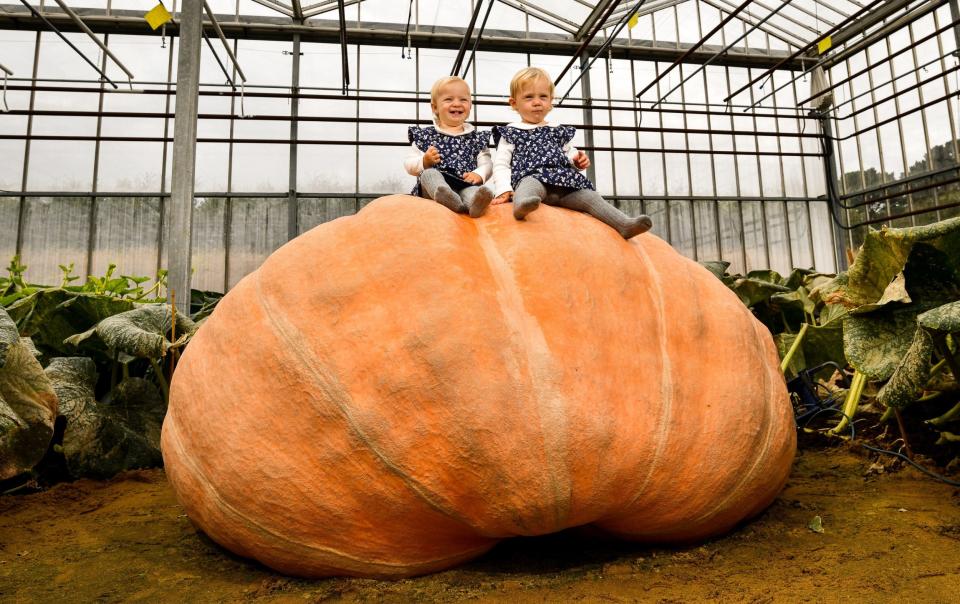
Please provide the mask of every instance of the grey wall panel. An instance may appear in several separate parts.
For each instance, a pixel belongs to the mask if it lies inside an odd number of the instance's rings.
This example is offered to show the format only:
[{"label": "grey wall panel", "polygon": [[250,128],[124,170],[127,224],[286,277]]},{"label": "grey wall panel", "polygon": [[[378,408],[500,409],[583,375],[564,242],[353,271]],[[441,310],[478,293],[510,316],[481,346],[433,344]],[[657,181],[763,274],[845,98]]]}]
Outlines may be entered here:
[{"label": "grey wall panel", "polygon": [[161,203],[159,198],[127,197],[109,197],[96,199],[94,246],[92,253],[92,270],[94,274],[102,274],[110,263],[117,264],[117,274],[154,277],[157,270],[157,250],[158,252]]},{"label": "grey wall panel", "polygon": [[5,269],[8,262],[16,252],[16,245],[20,199],[16,197],[0,197],[0,269],[3,275],[7,277]]},{"label": "grey wall panel", "polygon": [[268,199],[246,198],[237,198],[232,200],[229,222],[229,268],[227,278],[227,287],[233,287],[240,279],[259,267],[266,258],[287,241],[287,200],[279,198]]},{"label": "grey wall panel", "polygon": [[29,267],[25,277],[31,282],[45,284],[60,285],[62,275],[59,265],[74,264],[74,272],[84,276],[86,270],[90,223],[91,199],[86,197],[33,197],[26,199],[25,208],[22,253],[22,262]]}]

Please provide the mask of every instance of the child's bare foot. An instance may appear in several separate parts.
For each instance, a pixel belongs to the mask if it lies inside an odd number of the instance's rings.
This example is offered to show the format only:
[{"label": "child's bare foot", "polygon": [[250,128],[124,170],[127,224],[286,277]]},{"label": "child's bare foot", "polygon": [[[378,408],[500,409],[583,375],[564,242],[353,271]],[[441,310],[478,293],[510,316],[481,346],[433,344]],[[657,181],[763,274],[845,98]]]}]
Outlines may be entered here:
[{"label": "child's bare foot", "polygon": [[624,239],[629,239],[637,235],[647,232],[652,226],[652,220],[646,215],[639,215],[631,220],[620,232]]},{"label": "child's bare foot", "polygon": [[493,199],[493,193],[488,187],[481,187],[474,195],[469,208],[469,214],[471,218],[477,218],[484,214]]},{"label": "child's bare foot", "polygon": [[459,195],[448,186],[444,185],[438,187],[435,194],[435,201],[443,205],[454,212],[461,213],[465,210],[464,205]]},{"label": "child's bare foot", "polygon": [[527,215],[537,209],[540,204],[540,199],[536,197],[531,197],[520,199],[514,197],[514,204],[513,213],[516,220],[524,220]]}]

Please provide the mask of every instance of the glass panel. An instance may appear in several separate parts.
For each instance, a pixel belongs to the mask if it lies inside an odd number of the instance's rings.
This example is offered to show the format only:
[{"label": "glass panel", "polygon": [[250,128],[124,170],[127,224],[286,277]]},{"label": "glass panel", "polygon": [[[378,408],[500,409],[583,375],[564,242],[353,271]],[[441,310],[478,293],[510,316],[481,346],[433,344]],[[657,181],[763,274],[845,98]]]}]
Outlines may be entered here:
[{"label": "glass panel", "polygon": [[821,272],[832,273],[836,272],[835,251],[832,228],[832,221],[829,208],[825,202],[811,202],[808,207],[810,212],[812,227],[812,240],[814,252],[814,267]]},{"label": "glass panel", "polygon": [[649,232],[667,241],[670,241],[670,226],[667,214],[667,202],[658,200],[645,200],[644,205],[644,209],[647,215],[651,218],[653,225]]},{"label": "glass panel", "polygon": [[[298,145],[297,184],[298,191],[318,193],[347,192],[356,192],[356,159],[357,147],[353,145]],[[398,178],[402,178],[402,189],[407,191],[413,188],[414,179],[403,172],[401,168],[398,172]]]},{"label": "glass panel", "polygon": [[229,264],[228,287],[233,287],[240,279],[259,267],[270,254],[287,241],[288,222],[287,217],[287,198],[261,199],[236,198],[231,201],[229,240]]},{"label": "glass panel", "polygon": [[95,143],[91,141],[59,141],[35,140],[31,145],[27,184],[28,190],[39,191],[70,191],[83,192],[92,190],[93,170]]},{"label": "glass panel", "polygon": [[745,252],[747,262],[746,271],[770,268],[769,255],[766,245],[765,225],[763,211],[763,202],[757,201],[743,201],[741,205],[743,220],[743,225]]},{"label": "glass panel", "polygon": [[163,155],[163,143],[139,143],[103,141],[100,148],[98,178],[98,191],[109,192],[131,192],[148,193],[160,190],[160,173]]},{"label": "glass panel", "polygon": [[792,268],[790,256],[790,242],[788,238],[784,202],[765,202],[764,208],[766,213],[768,242],[770,261],[770,268],[777,271],[782,275],[788,274]]},{"label": "glass panel", "polygon": [[86,269],[90,221],[90,209],[91,199],[86,197],[35,197],[26,199],[22,251],[22,263],[28,266],[26,279],[34,284],[60,285],[62,276],[59,265],[75,264],[75,273],[83,275]]},{"label": "glass panel", "polygon": [[359,176],[359,192],[381,195],[409,191],[407,183],[412,179],[402,168],[402,161],[408,150],[406,146],[402,147],[360,146]]},{"label": "glass panel", "polygon": [[16,197],[0,197],[0,232],[4,233],[4,237],[0,237],[0,264],[0,271],[6,266],[6,262],[16,253],[16,243],[19,217],[20,199]]},{"label": "glass panel", "polygon": [[715,201],[696,200],[694,205],[696,228],[696,239],[697,257],[702,260],[718,260],[722,258],[722,254],[718,244],[716,205]]},{"label": "glass panel", "polygon": [[690,202],[686,201],[669,201],[670,223],[670,232],[671,238],[670,242],[677,251],[690,258],[695,258],[694,246],[695,242],[694,234],[693,215]]},{"label": "glass panel", "polygon": [[0,140],[0,157],[4,158],[0,163],[0,191],[20,191],[22,184],[22,178],[25,142],[22,140],[16,140],[9,139],[5,140]]},{"label": "glass panel", "polygon": [[357,212],[360,204],[355,198],[311,198],[300,200],[299,209],[299,226],[301,233],[320,224],[345,216],[351,215]]},{"label": "glass panel", "polygon": [[[229,145],[224,143],[215,144],[207,143],[198,143],[197,147],[195,181],[195,192],[214,192],[227,190],[227,176]],[[169,191],[171,179],[171,169],[167,169],[167,181],[166,186]],[[172,166],[172,159],[168,159],[168,165]]]},{"label": "glass panel", "polygon": [[161,202],[159,198],[132,197],[97,198],[95,213],[96,226],[92,259],[92,272],[102,275],[109,263],[117,264],[117,274],[154,277],[157,269]]},{"label": "glass panel", "polygon": [[740,203],[735,201],[718,201],[717,206],[719,214],[720,228],[721,258],[731,264],[727,271],[731,274],[744,274],[746,270],[743,261],[743,245],[741,239],[743,235],[743,230],[740,218]]},{"label": "glass panel", "polygon": [[792,268],[812,268],[814,263],[811,247],[810,231],[807,213],[807,204],[803,202],[787,202],[787,207],[793,264]]},{"label": "glass panel", "polygon": [[283,192],[289,190],[289,144],[244,144],[238,143],[233,145],[233,158],[231,192]]}]

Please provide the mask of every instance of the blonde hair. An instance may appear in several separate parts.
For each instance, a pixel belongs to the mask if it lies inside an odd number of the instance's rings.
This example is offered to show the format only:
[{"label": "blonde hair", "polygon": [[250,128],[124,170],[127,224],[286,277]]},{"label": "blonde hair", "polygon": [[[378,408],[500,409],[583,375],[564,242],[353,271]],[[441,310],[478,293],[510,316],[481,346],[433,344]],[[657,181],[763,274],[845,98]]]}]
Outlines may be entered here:
[{"label": "blonde hair", "polygon": [[457,76],[446,76],[435,81],[431,88],[430,96],[431,100],[431,107],[435,117],[439,115],[436,109],[440,89],[444,86],[450,83],[459,82],[467,86],[468,91],[470,91],[469,84],[462,78]]},{"label": "blonde hair", "polygon": [[535,67],[528,67],[521,70],[514,75],[510,83],[510,97],[517,98],[522,90],[527,84],[540,79],[545,80],[549,85],[550,93],[552,97],[555,92],[555,87],[549,75],[545,70]]}]

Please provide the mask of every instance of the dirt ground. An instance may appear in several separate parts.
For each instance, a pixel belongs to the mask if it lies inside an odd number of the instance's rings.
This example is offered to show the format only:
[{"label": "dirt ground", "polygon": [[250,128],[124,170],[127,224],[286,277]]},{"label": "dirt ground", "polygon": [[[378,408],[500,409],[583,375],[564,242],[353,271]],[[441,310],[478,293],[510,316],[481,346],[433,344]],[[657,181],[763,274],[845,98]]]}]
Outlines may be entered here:
[{"label": "dirt ground", "polygon": [[[506,541],[482,558],[459,568],[424,577],[393,582],[355,579],[299,580],[278,575],[257,564],[232,556],[196,531],[185,516],[161,470],[129,472],[107,482],[81,481],[56,486],[42,493],[0,496],[0,602],[443,602],[467,600],[478,602],[874,602],[960,602],[960,491],[909,468],[878,473],[874,460],[845,448],[800,450],[788,487],[764,514],[727,536],[691,547],[668,548],[596,541],[572,534]],[[810,528],[819,515],[822,533]]]}]

